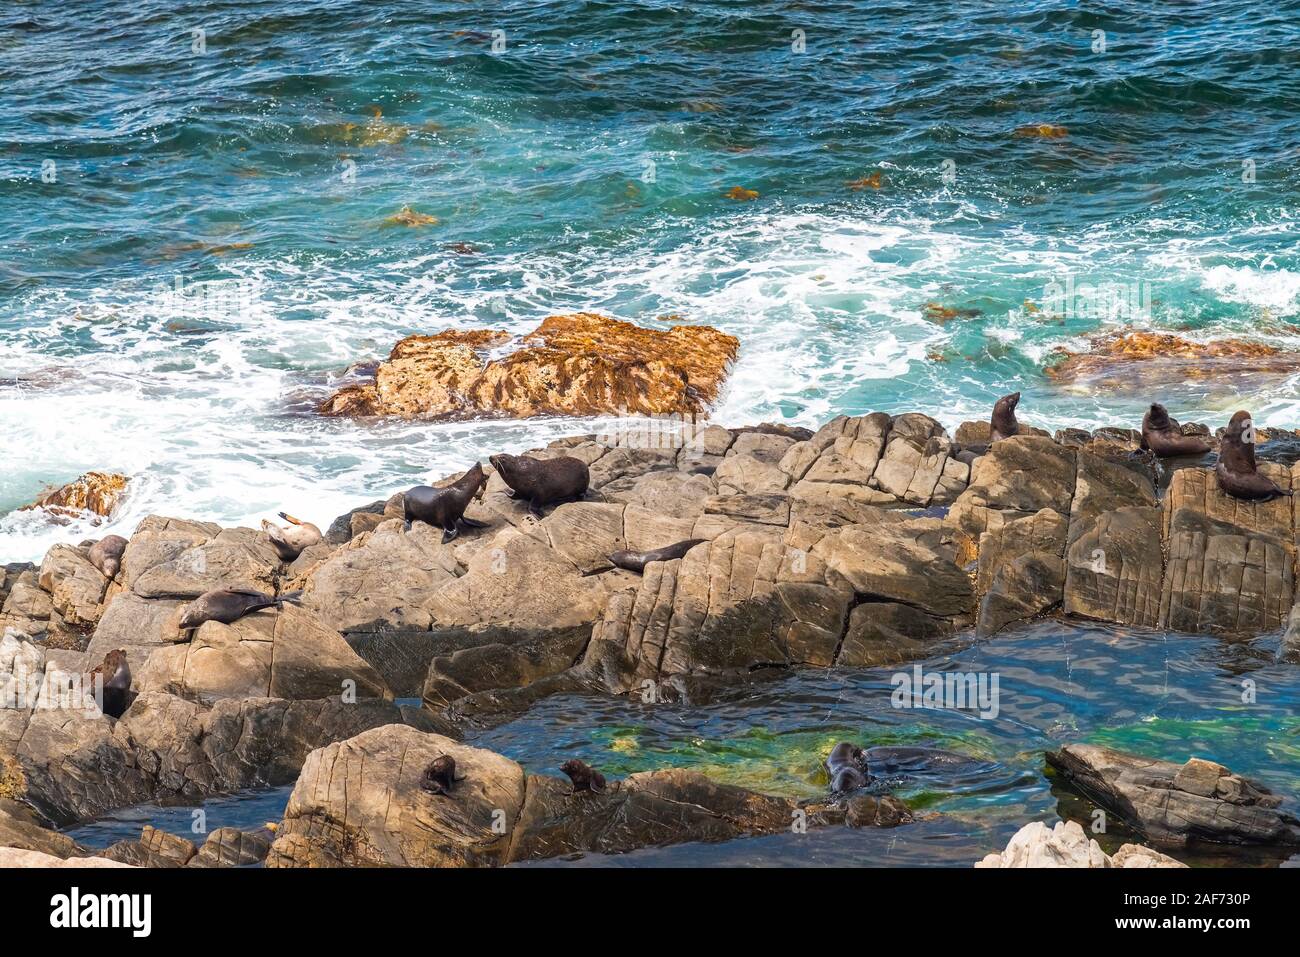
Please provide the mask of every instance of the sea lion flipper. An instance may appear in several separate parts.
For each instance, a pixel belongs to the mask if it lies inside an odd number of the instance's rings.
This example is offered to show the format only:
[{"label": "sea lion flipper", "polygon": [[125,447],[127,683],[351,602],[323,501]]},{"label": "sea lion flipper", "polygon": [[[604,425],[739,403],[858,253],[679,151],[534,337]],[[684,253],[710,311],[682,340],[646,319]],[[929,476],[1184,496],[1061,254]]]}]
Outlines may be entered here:
[{"label": "sea lion flipper", "polygon": [[441,541],[442,544],[446,544],[457,538],[459,534],[459,529],[454,526],[450,528],[444,529]]},{"label": "sea lion flipper", "polygon": [[467,527],[472,528],[484,528],[488,527],[489,523],[475,520],[462,516],[460,522]]}]

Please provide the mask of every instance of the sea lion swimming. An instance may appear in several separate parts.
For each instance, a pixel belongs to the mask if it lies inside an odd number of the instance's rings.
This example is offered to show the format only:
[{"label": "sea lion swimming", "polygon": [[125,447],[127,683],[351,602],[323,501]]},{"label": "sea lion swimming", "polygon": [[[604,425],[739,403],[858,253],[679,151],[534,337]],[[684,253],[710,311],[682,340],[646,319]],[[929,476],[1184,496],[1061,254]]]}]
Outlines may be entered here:
[{"label": "sea lion swimming", "polygon": [[1160,457],[1199,456],[1211,451],[1211,444],[1203,438],[1196,436],[1184,435],[1176,421],[1170,418],[1165,407],[1159,403],[1152,403],[1142,422],[1142,448],[1150,450]]},{"label": "sea lion swimming", "polygon": [[89,562],[107,578],[111,581],[119,571],[123,554],[128,544],[128,540],[118,535],[109,535],[92,545],[87,555]]},{"label": "sea lion swimming", "polygon": [[832,749],[825,763],[831,779],[831,791],[838,793],[854,790],[866,786],[870,780],[866,756],[861,748],[849,742],[840,742]]},{"label": "sea lion swimming", "polygon": [[560,770],[569,777],[573,785],[573,793],[587,792],[594,793],[603,793],[606,789],[606,780],[602,774],[579,759],[573,758],[568,760],[561,766]]},{"label": "sea lion swimming", "polygon": [[1266,500],[1291,493],[1280,488],[1275,482],[1258,472],[1255,455],[1255,430],[1248,411],[1240,410],[1233,415],[1221,441],[1215,472],[1219,488],[1232,497],[1247,500]]},{"label": "sea lion swimming", "polygon": [[405,528],[409,530],[412,522],[418,520],[443,530],[442,543],[450,542],[459,535],[460,525],[476,528],[485,527],[485,523],[465,518],[464,512],[472,500],[484,498],[487,479],[480,463],[476,462],[460,479],[444,487],[418,486],[409,489],[403,496]]},{"label": "sea lion swimming", "polygon": [[608,556],[611,563],[616,567],[643,574],[646,564],[656,561],[669,561],[682,558],[694,546],[709,541],[702,539],[691,539],[682,541],[653,550],[641,552],[622,550],[612,553]]},{"label": "sea lion swimming", "polygon": [[424,771],[421,783],[421,788],[429,793],[437,795],[448,795],[456,782],[464,780],[465,776],[456,774],[456,762],[450,755],[442,755],[429,764]]},{"label": "sea lion swimming", "polygon": [[101,712],[105,715],[119,719],[129,705],[130,689],[132,678],[125,649],[111,650],[105,657],[104,661],[89,673],[89,688],[93,688],[96,676],[103,676]]},{"label": "sea lion swimming", "polygon": [[230,624],[255,611],[293,601],[300,597],[301,592],[293,592],[278,596],[273,596],[251,589],[215,589],[204,593],[188,605],[178,625],[182,631],[194,629],[209,621]]},{"label": "sea lion swimming", "polygon": [[283,562],[292,562],[307,548],[320,542],[323,537],[318,527],[313,524],[303,522],[284,512],[278,512],[279,517],[290,523],[290,527],[282,529],[266,519],[262,521],[262,529],[269,537],[273,548]]},{"label": "sea lion swimming", "polygon": [[538,459],[526,456],[515,456],[503,453],[490,456],[490,462],[511,490],[511,497],[528,502],[530,511],[540,515],[542,505],[580,499],[586,494],[590,480],[588,466],[580,459],[564,456],[547,459]]},{"label": "sea lion swimming", "polygon": [[996,402],[990,420],[991,431],[990,436],[990,442],[1014,436],[1019,433],[1019,425],[1015,415],[1015,410],[1022,394],[1018,391],[1001,398]]}]

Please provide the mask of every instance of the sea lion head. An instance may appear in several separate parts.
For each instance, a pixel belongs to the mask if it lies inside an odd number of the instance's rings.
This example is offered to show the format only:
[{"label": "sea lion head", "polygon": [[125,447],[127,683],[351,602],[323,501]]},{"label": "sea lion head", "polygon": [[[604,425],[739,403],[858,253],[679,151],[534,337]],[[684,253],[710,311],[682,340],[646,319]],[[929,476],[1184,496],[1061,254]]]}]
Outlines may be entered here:
[{"label": "sea lion head", "polygon": [[474,477],[476,486],[472,497],[476,500],[481,501],[484,499],[486,490],[486,477],[484,472],[480,463],[476,461],[472,467],[467,471],[466,475]]},{"label": "sea lion head", "polygon": [[1017,391],[999,399],[995,404],[990,420],[992,439],[1004,438],[1016,435],[1020,429],[1015,416],[1015,410],[1020,400],[1021,393]]},{"label": "sea lion head", "polygon": [[514,473],[518,457],[503,453],[498,453],[489,456],[489,461],[496,472],[508,481],[508,477]]},{"label": "sea lion head", "polygon": [[1149,429],[1155,431],[1166,431],[1171,425],[1166,407],[1157,402],[1151,404],[1144,423],[1144,430]]},{"label": "sea lion head", "polygon": [[187,605],[179,621],[179,627],[182,631],[192,629],[197,627],[205,620],[202,616],[203,612],[202,602],[197,599]]},{"label": "sea lion head", "polygon": [[1231,418],[1224,437],[1238,442],[1243,441],[1243,436],[1252,425],[1251,414],[1245,410],[1238,410]]}]

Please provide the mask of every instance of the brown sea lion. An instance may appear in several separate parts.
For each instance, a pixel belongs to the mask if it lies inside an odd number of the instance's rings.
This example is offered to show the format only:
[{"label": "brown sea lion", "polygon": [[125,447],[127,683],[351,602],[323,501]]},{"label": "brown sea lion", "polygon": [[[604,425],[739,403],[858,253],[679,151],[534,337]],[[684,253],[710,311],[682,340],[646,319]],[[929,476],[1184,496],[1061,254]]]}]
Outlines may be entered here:
[{"label": "brown sea lion", "polygon": [[646,564],[656,561],[669,561],[682,558],[692,548],[707,541],[703,539],[691,539],[682,541],[653,550],[638,552],[623,550],[612,553],[607,557],[616,567],[643,574]]},{"label": "brown sea lion", "polygon": [[857,789],[866,786],[870,779],[865,754],[861,748],[849,742],[839,742],[832,750],[825,763],[831,779],[831,790],[838,793]]},{"label": "brown sea lion", "polygon": [[449,755],[441,755],[429,764],[424,771],[421,783],[421,789],[436,795],[449,795],[456,782],[464,780],[465,776],[456,774],[456,761]]},{"label": "brown sea lion", "polygon": [[417,486],[408,490],[403,496],[405,528],[409,530],[413,521],[420,521],[443,530],[442,543],[450,542],[458,536],[462,524],[471,528],[485,527],[485,523],[465,518],[463,513],[473,499],[483,499],[487,480],[480,463],[476,462],[462,477],[451,484],[443,487]]},{"label": "brown sea lion", "polygon": [[1015,411],[1021,396],[1021,392],[1015,392],[999,399],[995,404],[990,421],[991,428],[990,442],[1010,437],[1019,434],[1019,425],[1015,415]]},{"label": "brown sea lion", "polygon": [[262,529],[269,537],[273,548],[283,562],[292,562],[307,548],[320,542],[323,537],[318,527],[313,524],[303,522],[285,512],[278,512],[279,517],[290,523],[290,527],[283,529],[266,520],[262,520]]},{"label": "brown sea lion", "polygon": [[602,793],[606,790],[606,780],[602,774],[579,759],[573,758],[568,760],[561,766],[560,770],[569,777],[573,785],[574,794],[581,792]]},{"label": "brown sea lion", "polygon": [[1249,412],[1242,410],[1234,413],[1221,440],[1216,472],[1219,488],[1228,495],[1244,500],[1266,500],[1291,493],[1280,488],[1275,482],[1258,472],[1255,455],[1255,431]]},{"label": "brown sea lion", "polygon": [[204,593],[188,605],[179,623],[180,630],[191,630],[208,621],[230,624],[255,611],[297,600],[302,592],[293,592],[278,596],[273,596],[251,589],[215,589]]},{"label": "brown sea lion", "polygon": [[98,676],[103,676],[101,711],[104,715],[119,719],[129,705],[130,689],[132,678],[125,650],[117,649],[107,653],[103,662],[89,673],[87,690],[93,690],[95,681]]},{"label": "brown sea lion", "polygon": [[490,456],[490,462],[512,491],[512,497],[528,502],[530,511],[540,514],[542,505],[580,499],[586,494],[590,480],[588,466],[580,459],[564,456],[547,459],[538,459],[526,456],[515,456],[503,453]]},{"label": "brown sea lion", "polygon": [[123,554],[128,544],[128,540],[118,535],[109,535],[92,545],[86,557],[92,565],[111,581],[119,571]]},{"label": "brown sea lion", "polygon": [[1152,403],[1142,422],[1142,448],[1150,450],[1160,457],[1199,456],[1211,451],[1211,444],[1202,437],[1185,435],[1181,431],[1178,423],[1170,418],[1165,407],[1159,403]]}]

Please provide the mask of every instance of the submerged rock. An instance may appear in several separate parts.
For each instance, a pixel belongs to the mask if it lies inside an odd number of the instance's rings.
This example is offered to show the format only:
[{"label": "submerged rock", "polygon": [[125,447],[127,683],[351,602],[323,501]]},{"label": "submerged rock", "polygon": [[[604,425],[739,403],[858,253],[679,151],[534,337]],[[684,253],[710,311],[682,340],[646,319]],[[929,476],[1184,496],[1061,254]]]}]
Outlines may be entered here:
[{"label": "submerged rock", "polygon": [[374,382],[345,387],[320,406],[321,414],[339,416],[476,416],[503,414],[512,416],[695,413],[703,411],[713,402],[738,350],[738,339],[708,327],[679,325],[664,331],[647,329],[599,315],[582,313],[547,318],[536,330],[519,340],[516,349],[501,357],[489,358],[488,350],[504,347],[512,340],[506,332],[449,330],[432,336],[418,335],[401,340],[378,368]]},{"label": "submerged rock", "polygon": [[1181,862],[1141,845],[1125,844],[1112,856],[1106,855],[1096,841],[1089,839],[1078,822],[1056,822],[1051,830],[1042,822],[1031,822],[1020,829],[1011,839],[1003,852],[993,852],[975,864],[975,868],[1053,868],[1058,867],[1081,868],[1147,868],[1151,867],[1172,868],[1186,867]]},{"label": "submerged rock", "polygon": [[1059,383],[1131,394],[1137,392],[1144,394],[1169,388],[1169,383],[1195,381],[1201,386],[1222,384],[1228,389],[1235,380],[1249,376],[1254,388],[1258,388],[1260,376],[1285,377],[1300,371],[1300,355],[1260,342],[1231,338],[1201,343],[1170,334],[1146,331],[1094,337],[1087,352],[1073,353],[1061,350],[1056,361],[1044,369],[1048,376]]},{"label": "submerged rock", "polygon": [[1213,843],[1242,844],[1300,845],[1300,819],[1283,806],[1282,798],[1216,763],[1193,758],[1182,764],[1139,757],[1103,747],[1075,744],[1047,753],[1047,762],[1064,781],[1156,843],[1175,847],[1198,841]]}]

